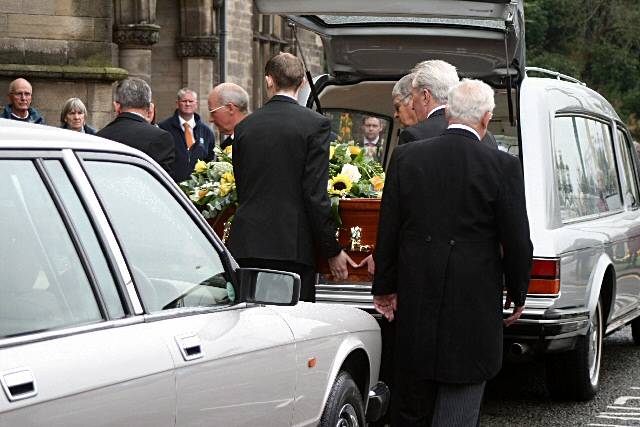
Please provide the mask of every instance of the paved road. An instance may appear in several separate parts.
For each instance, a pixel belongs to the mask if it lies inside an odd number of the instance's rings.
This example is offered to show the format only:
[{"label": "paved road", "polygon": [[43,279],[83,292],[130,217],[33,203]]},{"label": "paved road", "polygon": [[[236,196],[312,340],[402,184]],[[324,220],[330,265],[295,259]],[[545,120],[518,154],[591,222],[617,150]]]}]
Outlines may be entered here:
[{"label": "paved road", "polygon": [[544,386],[544,364],[539,362],[520,363],[514,362],[507,363],[498,377],[488,384],[485,401],[483,405],[481,423],[482,427],[493,426],[619,426],[640,426],[640,346],[634,346],[629,325],[609,337],[605,338],[600,390],[595,399],[589,402],[552,402]]}]

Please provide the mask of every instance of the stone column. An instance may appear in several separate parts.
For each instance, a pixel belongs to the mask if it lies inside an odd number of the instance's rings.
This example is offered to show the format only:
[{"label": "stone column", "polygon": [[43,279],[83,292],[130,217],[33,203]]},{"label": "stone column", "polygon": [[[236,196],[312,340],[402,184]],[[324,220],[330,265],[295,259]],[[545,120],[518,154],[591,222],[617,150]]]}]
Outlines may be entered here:
[{"label": "stone column", "polygon": [[126,69],[130,76],[141,78],[150,83],[151,79],[151,47],[159,41],[159,32],[160,28],[156,23],[156,0],[115,0],[114,4],[115,12],[114,17],[113,40],[119,47],[119,67]]},{"label": "stone column", "polygon": [[180,34],[176,43],[177,55],[182,59],[182,70],[183,86],[191,88],[199,94],[199,111],[206,111],[208,91],[212,88],[217,80],[218,70],[217,60],[218,48],[218,38],[215,34],[216,10],[215,0],[180,0]]}]

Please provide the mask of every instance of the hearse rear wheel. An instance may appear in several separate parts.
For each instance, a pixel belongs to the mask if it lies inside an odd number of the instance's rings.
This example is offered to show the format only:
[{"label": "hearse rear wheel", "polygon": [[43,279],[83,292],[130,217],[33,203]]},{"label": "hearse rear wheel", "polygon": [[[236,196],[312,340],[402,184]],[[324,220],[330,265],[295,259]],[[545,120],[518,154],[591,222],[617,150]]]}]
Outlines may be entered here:
[{"label": "hearse rear wheel", "polygon": [[579,337],[574,349],[565,353],[546,356],[546,384],[552,398],[562,400],[577,400],[584,401],[592,399],[598,390],[602,351],[603,329],[602,305],[600,300],[592,317],[591,315],[589,330],[585,336]]}]

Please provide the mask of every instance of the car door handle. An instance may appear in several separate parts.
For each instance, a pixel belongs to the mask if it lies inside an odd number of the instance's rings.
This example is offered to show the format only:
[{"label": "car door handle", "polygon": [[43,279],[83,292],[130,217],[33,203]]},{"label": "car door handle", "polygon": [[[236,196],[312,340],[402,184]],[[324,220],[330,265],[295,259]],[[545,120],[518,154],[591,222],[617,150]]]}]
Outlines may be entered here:
[{"label": "car door handle", "polygon": [[193,333],[187,333],[175,337],[176,342],[185,361],[189,361],[197,359],[202,358],[204,354],[203,353],[201,343],[199,338],[197,334]]},{"label": "car door handle", "polygon": [[0,382],[9,401],[15,401],[32,397],[37,396],[37,389],[34,376],[31,370],[27,368],[18,368],[1,372],[0,373]]}]

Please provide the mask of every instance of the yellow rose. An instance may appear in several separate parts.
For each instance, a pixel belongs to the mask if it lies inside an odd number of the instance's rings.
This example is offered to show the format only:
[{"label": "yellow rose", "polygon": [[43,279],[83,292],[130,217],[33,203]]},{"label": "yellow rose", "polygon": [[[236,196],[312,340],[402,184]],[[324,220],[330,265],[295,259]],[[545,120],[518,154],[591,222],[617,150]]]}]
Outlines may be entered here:
[{"label": "yellow rose", "polygon": [[223,174],[221,178],[221,182],[231,183],[229,184],[231,184],[235,182],[235,180],[234,176],[231,172],[227,172]]},{"label": "yellow rose", "polygon": [[332,159],[334,157],[335,153],[335,146],[330,146],[329,157],[329,159]]},{"label": "yellow rose", "polygon": [[373,186],[374,190],[378,191],[382,191],[382,190],[384,186],[384,180],[382,177],[378,176],[374,176],[369,180]]},{"label": "yellow rose", "polygon": [[223,151],[225,151],[223,152],[229,156],[233,155],[232,154],[232,145],[228,145],[230,146],[225,147]]},{"label": "yellow rose", "polygon": [[203,198],[208,194],[208,190],[206,189],[201,189],[197,191],[197,195],[198,199],[199,200]]},{"label": "yellow rose", "polygon": [[220,196],[225,196],[232,190],[233,186],[231,183],[221,183],[220,186]]},{"label": "yellow rose", "polygon": [[195,165],[194,171],[198,173],[203,172],[207,170],[207,163],[202,160],[199,160]]},{"label": "yellow rose", "polygon": [[361,152],[361,148],[359,146],[352,145],[348,146],[351,155],[355,155],[356,156]]}]

